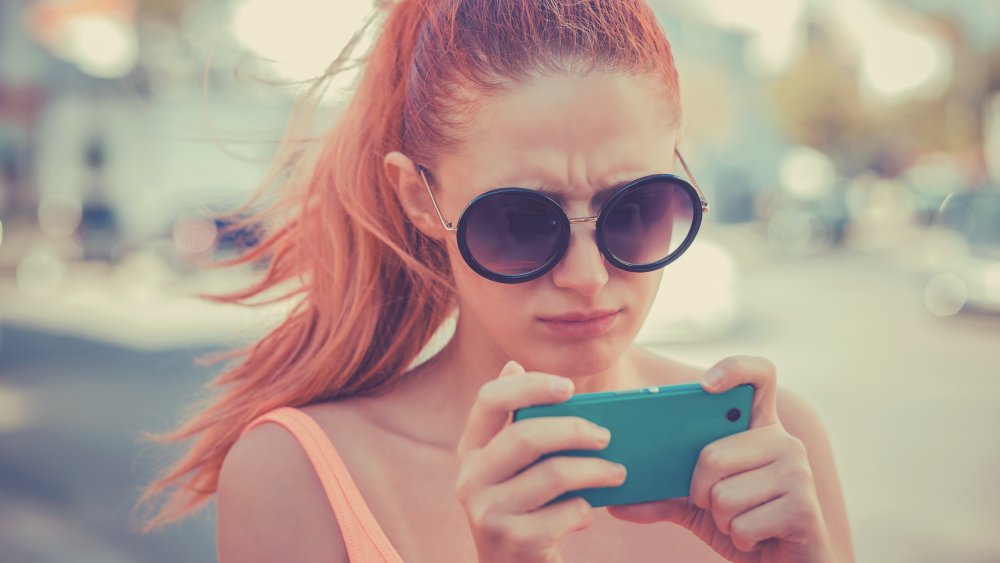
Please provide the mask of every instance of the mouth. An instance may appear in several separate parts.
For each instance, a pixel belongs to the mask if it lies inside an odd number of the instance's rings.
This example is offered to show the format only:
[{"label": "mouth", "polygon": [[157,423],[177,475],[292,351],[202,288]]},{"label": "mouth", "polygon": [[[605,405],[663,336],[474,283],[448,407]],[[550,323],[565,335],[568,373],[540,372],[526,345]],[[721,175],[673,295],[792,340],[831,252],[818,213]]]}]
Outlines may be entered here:
[{"label": "mouth", "polygon": [[598,310],[586,312],[572,312],[564,314],[544,317],[538,319],[545,322],[583,322],[600,319],[617,314],[621,310]]},{"label": "mouth", "polygon": [[577,312],[548,317],[539,318],[543,326],[550,332],[558,336],[572,338],[588,338],[600,335],[609,331],[616,323],[620,315],[621,310],[612,310],[608,311]]}]

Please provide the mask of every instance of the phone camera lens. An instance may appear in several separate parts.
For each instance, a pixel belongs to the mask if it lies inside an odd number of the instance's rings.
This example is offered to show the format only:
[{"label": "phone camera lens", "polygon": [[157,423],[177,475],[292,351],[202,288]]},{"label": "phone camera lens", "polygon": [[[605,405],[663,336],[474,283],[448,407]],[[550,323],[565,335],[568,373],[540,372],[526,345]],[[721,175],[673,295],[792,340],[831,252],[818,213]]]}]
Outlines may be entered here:
[{"label": "phone camera lens", "polygon": [[737,408],[731,408],[727,413],[727,419],[732,422],[737,421],[741,416],[741,410]]}]

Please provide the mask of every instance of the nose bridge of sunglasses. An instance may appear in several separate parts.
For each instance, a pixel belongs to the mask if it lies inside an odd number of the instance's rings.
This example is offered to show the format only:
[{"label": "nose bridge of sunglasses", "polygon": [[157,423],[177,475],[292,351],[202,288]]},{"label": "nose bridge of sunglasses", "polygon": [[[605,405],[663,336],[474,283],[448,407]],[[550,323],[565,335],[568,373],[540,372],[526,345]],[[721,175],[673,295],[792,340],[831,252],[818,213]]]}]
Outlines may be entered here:
[{"label": "nose bridge of sunglasses", "polygon": [[598,216],[585,217],[569,218],[570,235],[567,244],[566,252],[570,252],[573,247],[581,248],[581,244],[599,254],[604,254],[601,250],[601,245],[598,240],[599,236],[597,230],[597,226]]}]

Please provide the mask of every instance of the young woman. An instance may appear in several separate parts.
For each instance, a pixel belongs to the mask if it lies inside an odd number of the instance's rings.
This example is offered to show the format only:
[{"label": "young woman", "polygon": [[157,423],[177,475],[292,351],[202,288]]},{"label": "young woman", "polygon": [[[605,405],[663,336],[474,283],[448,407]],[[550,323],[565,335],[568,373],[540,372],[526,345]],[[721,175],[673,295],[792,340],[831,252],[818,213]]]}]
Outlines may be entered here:
[{"label": "young woman", "polygon": [[[409,562],[700,561],[830,562],[854,560],[845,509],[826,432],[809,406],[777,387],[774,366],[759,357],[731,357],[704,371],[662,358],[632,344],[668,267],[692,241],[707,205],[679,155],[681,117],[677,75],[668,41],[649,7],[640,0],[403,0],[384,7],[386,22],[366,61],[358,90],[334,129],[308,149],[292,141],[277,168],[285,187],[274,215],[283,219],[244,261],[270,258],[266,277],[234,301],[289,287],[297,307],[284,323],[250,348],[240,363],[216,380],[222,392],[168,439],[195,441],[185,456],[146,492],[148,500],[166,492],[168,499],[148,528],[177,520],[217,495],[218,552],[220,561],[405,561]],[[687,498],[597,510],[580,498],[547,505],[564,491],[621,484],[626,476],[619,465],[595,458],[552,457],[536,463],[544,452],[606,446],[609,432],[578,417],[510,422],[513,409],[564,400],[574,393],[698,381],[715,394],[747,382],[756,388],[750,430],[717,441],[702,450]],[[417,366],[414,361],[439,326],[457,309],[455,335],[439,353]]]}]

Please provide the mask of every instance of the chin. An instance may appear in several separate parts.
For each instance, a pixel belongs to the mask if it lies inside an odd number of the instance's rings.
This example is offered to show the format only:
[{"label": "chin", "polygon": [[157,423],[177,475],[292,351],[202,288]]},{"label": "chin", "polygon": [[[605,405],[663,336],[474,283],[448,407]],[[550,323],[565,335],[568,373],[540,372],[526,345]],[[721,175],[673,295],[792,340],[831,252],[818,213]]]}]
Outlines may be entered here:
[{"label": "chin", "polygon": [[616,339],[606,338],[590,340],[579,340],[568,342],[559,342],[540,349],[536,342],[533,348],[533,352],[522,364],[526,370],[544,372],[573,378],[584,377],[609,370],[620,360],[627,348],[627,344]]}]

